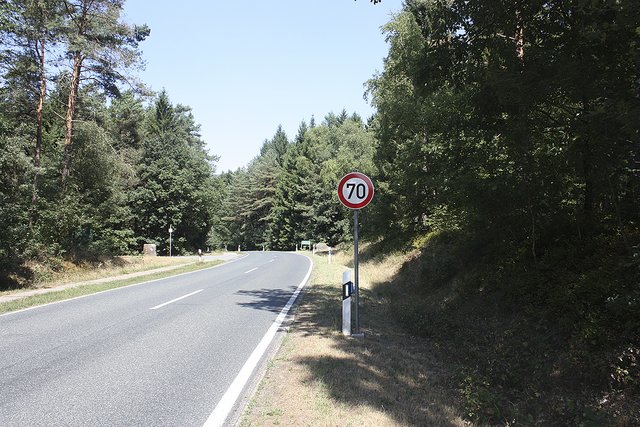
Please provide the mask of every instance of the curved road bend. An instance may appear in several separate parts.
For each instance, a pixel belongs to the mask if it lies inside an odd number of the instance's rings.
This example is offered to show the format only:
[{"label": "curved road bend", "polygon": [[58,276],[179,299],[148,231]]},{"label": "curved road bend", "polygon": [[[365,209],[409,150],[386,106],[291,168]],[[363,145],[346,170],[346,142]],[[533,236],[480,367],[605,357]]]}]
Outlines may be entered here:
[{"label": "curved road bend", "polygon": [[310,259],[293,253],[251,252],[245,258],[213,268],[0,316],[0,426],[122,426],[133,425],[156,426],[202,426],[208,418],[244,364],[301,282],[307,278],[311,268]]}]

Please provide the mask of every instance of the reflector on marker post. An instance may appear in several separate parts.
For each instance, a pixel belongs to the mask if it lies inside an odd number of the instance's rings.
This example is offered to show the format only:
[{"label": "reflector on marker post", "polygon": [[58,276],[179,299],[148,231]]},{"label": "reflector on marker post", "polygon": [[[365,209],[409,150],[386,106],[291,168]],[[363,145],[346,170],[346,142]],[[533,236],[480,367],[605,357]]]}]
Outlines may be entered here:
[{"label": "reflector on marker post", "polygon": [[343,300],[351,297],[352,291],[352,282],[349,281],[349,282],[343,284]]}]

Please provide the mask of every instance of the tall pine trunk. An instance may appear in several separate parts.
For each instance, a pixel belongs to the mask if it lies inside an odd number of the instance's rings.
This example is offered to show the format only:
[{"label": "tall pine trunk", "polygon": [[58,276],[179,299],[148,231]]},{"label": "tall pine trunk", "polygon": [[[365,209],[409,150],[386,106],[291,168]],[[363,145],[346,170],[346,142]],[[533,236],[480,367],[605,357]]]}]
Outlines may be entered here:
[{"label": "tall pine trunk", "polygon": [[73,60],[73,68],[71,78],[65,124],[65,135],[63,161],[62,179],[63,189],[66,189],[66,179],[70,176],[71,164],[71,154],[70,154],[72,139],[73,119],[75,114],[76,102],[79,88],[79,84],[83,58],[80,52],[75,52]]},{"label": "tall pine trunk", "polygon": [[524,21],[521,10],[518,7],[515,12],[516,22],[516,26],[514,38],[515,42],[516,52],[516,56],[518,60],[520,66],[523,67],[524,63],[525,54],[524,45]]},{"label": "tall pine trunk", "polygon": [[537,264],[536,241],[536,212],[532,198],[532,193],[531,189],[535,172],[533,168],[535,164],[533,157],[533,142],[530,136],[529,123],[529,116],[530,112],[528,106],[524,106],[527,88],[524,84],[523,75],[525,71],[525,23],[522,10],[520,5],[516,5],[515,14],[515,27],[514,36],[515,52],[517,63],[517,72],[521,80],[520,85],[521,94],[517,111],[517,138],[522,150],[523,172],[522,178],[527,187],[527,193],[526,202],[530,220],[530,249],[534,264]]},{"label": "tall pine trunk", "polygon": [[594,178],[593,155],[592,148],[588,139],[585,135],[581,140],[579,146],[581,154],[583,182],[584,184],[582,214],[583,224],[583,233],[588,237],[594,234],[594,227],[596,226],[595,217],[595,199]]},{"label": "tall pine trunk", "polygon": [[46,37],[44,34],[39,42],[39,69],[40,85],[39,96],[36,111],[36,143],[34,151],[33,163],[34,165],[34,176],[32,186],[32,208],[36,204],[38,196],[38,180],[40,172],[41,160],[41,154],[43,135],[43,112],[44,100],[46,96],[46,85],[45,62],[45,49]]}]

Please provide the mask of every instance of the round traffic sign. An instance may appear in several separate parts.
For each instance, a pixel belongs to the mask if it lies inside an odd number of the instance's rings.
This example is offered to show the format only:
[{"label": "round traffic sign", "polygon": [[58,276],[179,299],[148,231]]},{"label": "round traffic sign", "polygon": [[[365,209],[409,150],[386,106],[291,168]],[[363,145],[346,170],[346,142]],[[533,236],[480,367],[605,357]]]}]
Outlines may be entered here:
[{"label": "round traffic sign", "polygon": [[351,172],[343,177],[338,184],[338,196],[343,205],[351,209],[360,209],[369,204],[373,197],[374,193],[374,185],[369,177],[359,172]]}]

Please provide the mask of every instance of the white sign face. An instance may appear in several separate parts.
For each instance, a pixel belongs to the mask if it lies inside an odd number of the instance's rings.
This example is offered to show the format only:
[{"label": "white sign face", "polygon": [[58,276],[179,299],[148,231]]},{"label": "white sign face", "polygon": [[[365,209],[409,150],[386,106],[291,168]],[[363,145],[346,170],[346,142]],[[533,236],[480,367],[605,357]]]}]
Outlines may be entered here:
[{"label": "white sign face", "polygon": [[360,209],[366,206],[370,202],[373,197],[374,191],[374,187],[372,181],[364,174],[357,172],[353,172],[344,176],[341,180],[338,186],[338,195],[341,202],[347,207],[353,209]]}]

